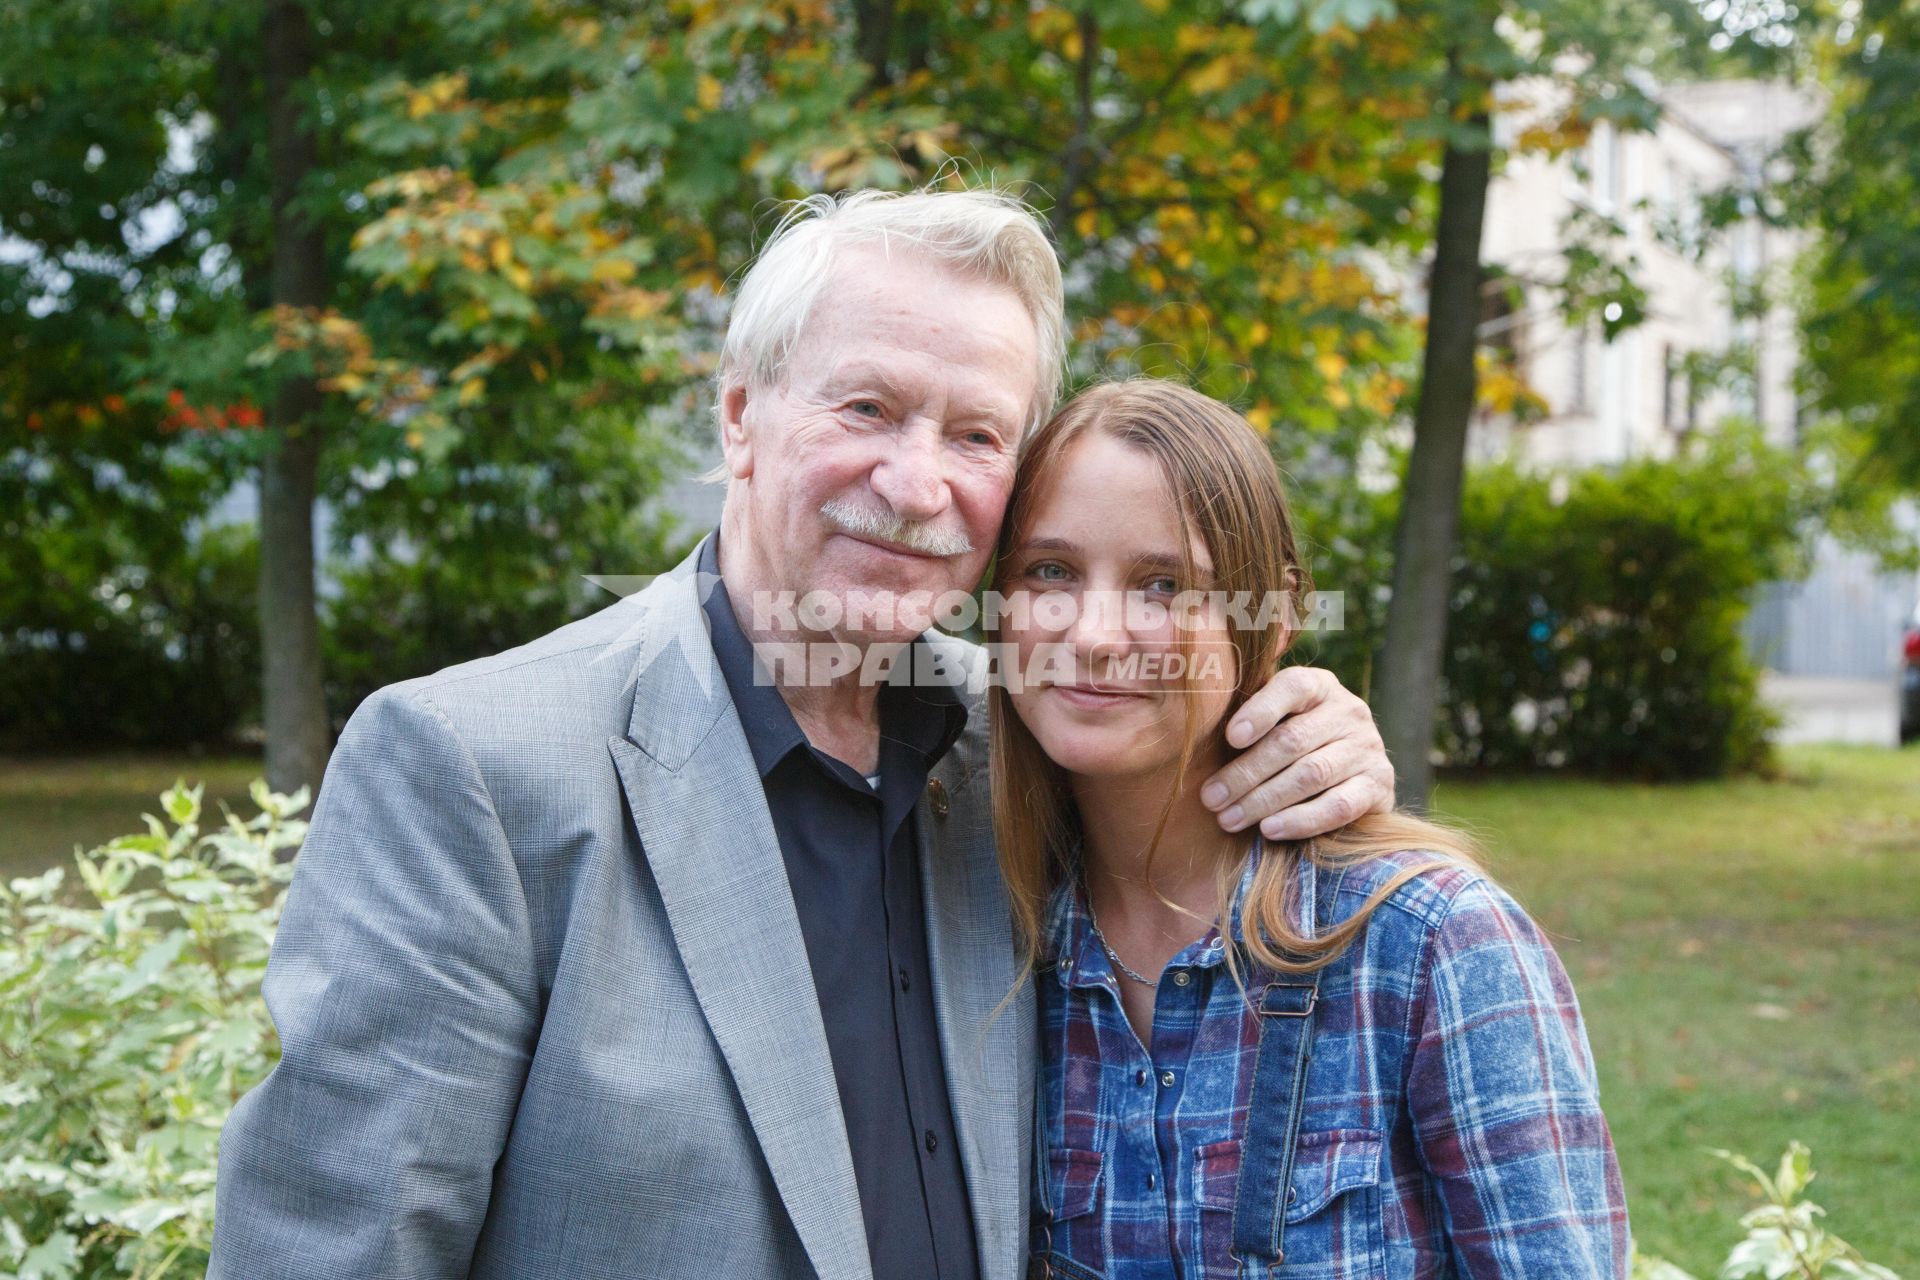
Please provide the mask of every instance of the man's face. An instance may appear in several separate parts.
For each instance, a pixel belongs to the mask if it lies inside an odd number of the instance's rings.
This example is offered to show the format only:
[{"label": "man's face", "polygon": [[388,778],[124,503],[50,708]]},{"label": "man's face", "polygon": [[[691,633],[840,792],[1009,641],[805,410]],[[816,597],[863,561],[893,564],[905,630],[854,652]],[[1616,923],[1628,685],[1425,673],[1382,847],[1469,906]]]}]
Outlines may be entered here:
[{"label": "man's face", "polygon": [[1003,287],[956,273],[909,250],[860,247],[843,252],[789,360],[784,384],[753,390],[730,388],[722,399],[723,444],[729,470],[745,504],[745,549],[728,542],[727,573],[744,569],[755,590],[822,592],[893,626],[848,617],[815,630],[858,643],[909,639],[926,627],[899,604],[976,587],[989,561],[1012,481],[1018,441],[1032,406],[1039,373],[1037,331],[1018,295]]}]

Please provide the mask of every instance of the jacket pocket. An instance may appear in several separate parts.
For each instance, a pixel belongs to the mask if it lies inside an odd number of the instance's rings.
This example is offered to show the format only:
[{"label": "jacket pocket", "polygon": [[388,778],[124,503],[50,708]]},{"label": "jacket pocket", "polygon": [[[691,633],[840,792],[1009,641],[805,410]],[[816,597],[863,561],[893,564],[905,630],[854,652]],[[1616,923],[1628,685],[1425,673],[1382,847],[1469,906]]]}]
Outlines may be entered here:
[{"label": "jacket pocket", "polygon": [[1051,1264],[1056,1275],[1096,1277],[1105,1268],[1104,1155],[1098,1151],[1062,1148],[1049,1151],[1046,1190],[1050,1211],[1036,1212],[1033,1249],[1036,1274],[1043,1264]]},{"label": "jacket pocket", "polygon": [[[1283,1216],[1285,1263],[1278,1274],[1288,1280],[1372,1280],[1385,1272],[1380,1179],[1383,1144],[1380,1135],[1367,1129],[1302,1132],[1297,1139],[1291,1183]],[[1196,1150],[1194,1195],[1201,1209],[1199,1250],[1208,1277],[1233,1277],[1237,1271],[1231,1248],[1242,1148],[1237,1140],[1204,1145]]]}]

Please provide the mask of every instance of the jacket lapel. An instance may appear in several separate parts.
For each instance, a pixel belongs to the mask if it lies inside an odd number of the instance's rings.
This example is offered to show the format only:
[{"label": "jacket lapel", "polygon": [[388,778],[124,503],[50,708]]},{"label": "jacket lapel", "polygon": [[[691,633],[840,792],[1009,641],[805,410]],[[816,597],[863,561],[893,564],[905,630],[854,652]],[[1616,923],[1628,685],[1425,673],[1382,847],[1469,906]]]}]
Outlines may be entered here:
[{"label": "jacket lapel", "polygon": [[823,1280],[870,1280],[870,1265],[859,1197],[829,1050],[789,882],[758,774],[713,653],[690,559],[641,593],[633,711],[627,737],[608,740],[645,856],[660,891],[676,945],[706,1019],[724,1055],[777,1188],[812,1265]]},{"label": "jacket lapel", "polygon": [[[1031,1123],[1036,1014],[1030,980],[1002,1007],[1016,977],[1010,911],[994,855],[991,804],[983,746],[986,735],[975,726],[939,764],[915,811],[939,1033],[985,1279],[1012,1280],[1022,1274],[1027,1241],[1026,1194]],[[985,717],[985,700],[976,700],[970,714]]]}]

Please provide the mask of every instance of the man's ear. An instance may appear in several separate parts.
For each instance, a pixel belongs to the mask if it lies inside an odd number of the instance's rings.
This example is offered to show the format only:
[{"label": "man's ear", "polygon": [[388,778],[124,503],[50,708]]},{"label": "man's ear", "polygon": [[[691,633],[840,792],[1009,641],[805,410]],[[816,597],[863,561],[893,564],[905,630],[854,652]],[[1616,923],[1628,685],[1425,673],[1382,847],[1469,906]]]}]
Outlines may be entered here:
[{"label": "man's ear", "polygon": [[753,465],[750,430],[744,420],[748,404],[748,390],[744,382],[730,383],[722,391],[719,403],[720,433],[724,461],[728,474],[735,479],[746,479],[752,475]]}]

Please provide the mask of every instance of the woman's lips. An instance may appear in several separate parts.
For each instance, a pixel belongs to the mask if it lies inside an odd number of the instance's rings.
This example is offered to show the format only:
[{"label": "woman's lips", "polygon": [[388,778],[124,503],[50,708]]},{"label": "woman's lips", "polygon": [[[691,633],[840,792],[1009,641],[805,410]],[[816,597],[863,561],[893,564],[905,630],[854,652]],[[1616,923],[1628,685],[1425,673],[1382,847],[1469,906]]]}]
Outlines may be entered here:
[{"label": "woman's lips", "polygon": [[1054,684],[1047,687],[1071,705],[1087,709],[1109,709],[1152,696],[1145,691],[1114,690],[1085,685]]}]

